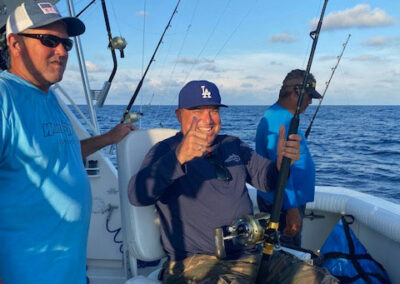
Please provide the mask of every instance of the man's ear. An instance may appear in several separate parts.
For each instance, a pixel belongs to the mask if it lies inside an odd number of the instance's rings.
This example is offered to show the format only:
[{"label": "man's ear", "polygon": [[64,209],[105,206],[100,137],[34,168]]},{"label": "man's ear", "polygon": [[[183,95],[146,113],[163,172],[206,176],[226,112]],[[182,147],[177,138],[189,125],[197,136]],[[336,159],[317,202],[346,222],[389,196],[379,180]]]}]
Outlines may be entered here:
[{"label": "man's ear", "polygon": [[7,39],[7,44],[9,48],[10,56],[11,54],[15,56],[15,55],[20,53],[22,49],[22,45],[23,45],[21,37],[15,34],[10,34]]},{"label": "man's ear", "polygon": [[182,123],[181,118],[181,110],[180,109],[176,109],[175,112],[177,118],[180,123]]}]

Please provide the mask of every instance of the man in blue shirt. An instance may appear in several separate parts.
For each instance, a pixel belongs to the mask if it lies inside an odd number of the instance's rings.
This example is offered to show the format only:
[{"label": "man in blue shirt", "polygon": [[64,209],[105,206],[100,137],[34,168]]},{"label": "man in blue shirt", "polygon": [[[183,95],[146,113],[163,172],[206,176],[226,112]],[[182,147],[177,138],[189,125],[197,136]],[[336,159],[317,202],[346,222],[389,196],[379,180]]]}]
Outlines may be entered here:
[{"label": "man in blue shirt", "polygon": [[82,34],[86,28],[79,19],[71,17],[61,17],[56,7],[47,2],[26,1],[12,12],[7,20],[6,33],[8,49],[10,56],[10,68],[0,74],[0,247],[0,278],[4,284],[27,284],[31,283],[54,284],[86,284],[86,246],[91,210],[91,200],[90,185],[83,164],[85,157],[105,146],[119,141],[132,130],[133,125],[119,125],[106,134],[80,141],[76,135],[68,118],[60,106],[54,93],[49,89],[51,85],[61,80],[67,63],[68,53],[73,43],[69,37]]},{"label": "man in blue shirt", "polygon": [[[284,155],[294,161],[299,159],[300,135],[290,135],[290,141],[284,141],[285,129],[281,127],[275,162],[264,158],[254,152],[251,148],[236,137],[225,135],[218,135],[221,128],[219,108],[226,106],[221,103],[219,91],[215,84],[205,80],[188,82],[179,93],[179,106],[175,113],[181,125],[181,131],[174,136],[160,142],[151,148],[146,156],[138,173],[131,178],[128,189],[130,202],[136,206],[155,205],[160,215],[162,244],[168,256],[168,260],[164,265],[162,279],[164,283],[254,283],[258,272],[262,253],[257,245],[247,247],[231,244],[226,246],[227,258],[222,260],[215,257],[214,229],[231,224],[233,220],[253,212],[253,208],[246,185],[246,181],[262,191],[269,191],[275,188],[278,172]],[[303,263],[295,267],[300,262],[278,253],[272,262],[270,277],[265,283],[283,283],[295,278],[295,273],[307,271],[313,281],[309,282],[310,278],[305,279],[303,283],[317,283],[327,275]],[[287,274],[281,275],[282,264],[291,268]]]},{"label": "man in blue shirt", "polygon": [[[302,131],[299,129],[298,133],[302,138],[300,145],[300,159],[290,166],[290,175],[287,181],[285,192],[282,212],[280,222],[281,242],[288,246],[301,246],[301,229],[306,203],[314,200],[315,184],[315,166],[309,151],[305,137]],[[278,101],[266,111],[257,128],[256,139],[256,152],[261,155],[274,161],[277,157],[276,152],[280,125],[284,125],[288,129],[292,118],[297,106],[298,95],[304,78],[305,71],[297,69],[288,73],[283,82],[279,95]],[[315,89],[316,82],[314,76],[310,73],[308,79],[302,104],[299,111],[303,113],[312,102],[312,99],[317,99],[322,97]],[[258,192],[258,201],[260,210],[270,212],[275,197],[274,193],[268,193]]]}]

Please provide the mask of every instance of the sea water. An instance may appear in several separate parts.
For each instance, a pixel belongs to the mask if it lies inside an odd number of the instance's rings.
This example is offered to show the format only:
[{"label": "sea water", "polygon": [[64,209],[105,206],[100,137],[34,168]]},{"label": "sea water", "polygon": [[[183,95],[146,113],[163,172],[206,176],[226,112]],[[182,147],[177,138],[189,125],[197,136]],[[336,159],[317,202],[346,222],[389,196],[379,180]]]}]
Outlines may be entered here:
[{"label": "sea water", "polygon": [[[400,204],[400,106],[321,106],[308,139],[308,144],[316,166],[316,184],[327,186],[342,186],[381,197]],[[221,108],[222,129],[220,133],[235,135],[254,148],[254,142],[257,124],[268,106],[230,106],[226,108]],[[144,112],[136,125],[143,129],[161,127],[179,129],[180,126],[174,114],[175,106],[147,106],[139,107],[135,106],[132,110]],[[107,105],[97,111],[101,133],[107,131],[119,122],[124,110],[125,106]],[[316,107],[311,105],[300,119],[300,128],[305,132]],[[116,160],[114,147],[110,157],[115,165]],[[87,113],[86,107],[82,105],[81,110]]]}]

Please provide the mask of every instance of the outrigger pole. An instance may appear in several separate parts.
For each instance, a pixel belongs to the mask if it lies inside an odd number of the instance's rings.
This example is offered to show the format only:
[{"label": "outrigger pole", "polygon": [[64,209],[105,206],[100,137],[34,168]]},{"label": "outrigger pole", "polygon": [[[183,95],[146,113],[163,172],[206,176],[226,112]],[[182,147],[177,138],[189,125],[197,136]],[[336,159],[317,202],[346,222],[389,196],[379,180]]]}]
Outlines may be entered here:
[{"label": "outrigger pole", "polygon": [[340,54],[337,58],[338,59],[336,65],[332,68],[332,72],[330,77],[328,81],[326,82],[326,86],[323,92],[322,96],[319,101],[319,103],[313,116],[307,129],[305,133],[305,138],[307,139],[309,135],[314,121],[321,105],[327,90],[329,86],[335,72],[337,68],[344,53],[346,47],[348,43],[351,36],[351,34],[349,34],[346,41],[343,45],[343,48]]},{"label": "outrigger pole", "polygon": [[181,0],[178,0],[177,4],[162,34],[154,52],[141,79],[135,90],[133,95],[132,96],[120,121],[120,123],[123,123],[129,112],[141,88],[146,75],[153,61],[158,49],[162,42],[164,36],[167,30],[170,26],[170,24],[174,16],[177,12],[177,9],[179,5]]},{"label": "outrigger pole", "polygon": [[[284,193],[288,176],[291,159],[284,156],[279,173],[278,182],[275,198],[269,223],[266,230],[265,235],[263,251],[263,258],[262,263],[266,262],[268,263],[270,256],[272,256],[274,249],[274,245],[279,242],[279,232],[278,234],[279,223]],[[319,21],[316,30],[310,33],[310,37],[312,38],[313,42],[307,66],[299,96],[295,113],[291,121],[289,129],[288,136],[292,134],[297,134],[298,131],[300,110],[305,92],[305,87],[308,80],[313,59],[321,28],[324,15],[328,0],[325,0]],[[266,277],[267,269],[260,269],[256,282],[261,283]]]}]

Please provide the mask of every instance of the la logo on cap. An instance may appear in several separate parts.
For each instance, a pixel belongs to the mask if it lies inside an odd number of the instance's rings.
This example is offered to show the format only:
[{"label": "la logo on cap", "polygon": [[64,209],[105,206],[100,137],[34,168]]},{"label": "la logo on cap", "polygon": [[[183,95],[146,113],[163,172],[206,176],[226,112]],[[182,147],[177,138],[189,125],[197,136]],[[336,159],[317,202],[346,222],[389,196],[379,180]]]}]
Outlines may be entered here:
[{"label": "la logo on cap", "polygon": [[205,98],[211,98],[211,92],[203,85],[202,87],[201,85],[202,93],[202,97]]}]

